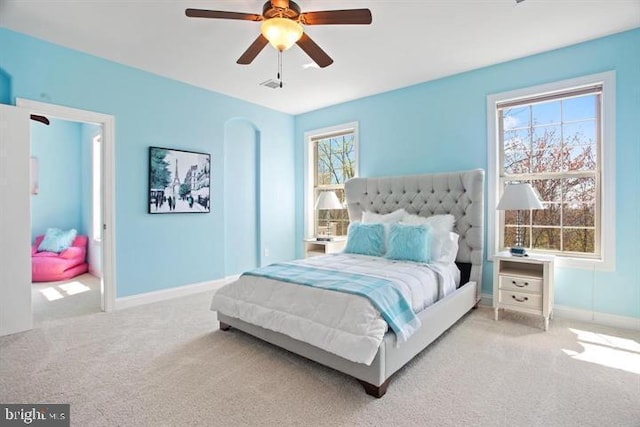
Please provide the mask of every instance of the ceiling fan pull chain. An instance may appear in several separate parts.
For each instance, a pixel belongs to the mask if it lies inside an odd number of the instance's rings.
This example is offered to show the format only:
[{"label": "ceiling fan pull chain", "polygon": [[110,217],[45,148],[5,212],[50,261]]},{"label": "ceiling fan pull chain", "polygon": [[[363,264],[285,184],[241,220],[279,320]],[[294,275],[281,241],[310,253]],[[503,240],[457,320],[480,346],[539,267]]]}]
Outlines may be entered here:
[{"label": "ceiling fan pull chain", "polygon": [[283,87],[282,72],[282,52],[280,49],[278,52],[278,72],[277,77],[279,81],[279,85],[281,89]]}]

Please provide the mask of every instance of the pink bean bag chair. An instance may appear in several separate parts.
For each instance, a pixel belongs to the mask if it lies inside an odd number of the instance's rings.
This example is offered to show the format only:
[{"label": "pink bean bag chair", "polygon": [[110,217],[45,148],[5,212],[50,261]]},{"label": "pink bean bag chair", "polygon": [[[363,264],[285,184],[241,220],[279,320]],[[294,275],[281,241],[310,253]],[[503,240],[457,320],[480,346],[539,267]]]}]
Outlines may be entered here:
[{"label": "pink bean bag chair", "polygon": [[32,282],[44,282],[66,280],[74,277],[88,271],[88,264],[85,262],[87,249],[88,237],[84,235],[80,235],[76,236],[71,246],[59,253],[51,252],[38,252],[37,249],[44,238],[44,235],[39,235],[36,238],[31,250],[32,262]]}]

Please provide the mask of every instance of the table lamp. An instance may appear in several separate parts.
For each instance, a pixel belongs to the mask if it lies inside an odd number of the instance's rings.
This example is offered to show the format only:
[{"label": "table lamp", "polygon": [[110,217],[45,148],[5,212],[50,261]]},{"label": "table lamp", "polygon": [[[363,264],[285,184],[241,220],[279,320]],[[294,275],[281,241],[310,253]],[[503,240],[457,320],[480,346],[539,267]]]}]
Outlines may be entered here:
[{"label": "table lamp", "polygon": [[325,237],[317,237],[316,240],[321,241],[330,241],[334,239],[331,235],[330,220],[330,210],[335,209],[343,209],[343,207],[334,191],[322,191],[318,197],[315,206],[315,210],[325,210],[327,211],[326,215],[328,235]]},{"label": "table lamp", "polygon": [[538,197],[529,183],[513,183],[505,186],[502,196],[496,208],[498,210],[516,210],[516,239],[515,246],[510,248],[510,253],[515,256],[526,256],[526,251],[523,245],[523,238],[521,210],[540,209],[544,208]]}]

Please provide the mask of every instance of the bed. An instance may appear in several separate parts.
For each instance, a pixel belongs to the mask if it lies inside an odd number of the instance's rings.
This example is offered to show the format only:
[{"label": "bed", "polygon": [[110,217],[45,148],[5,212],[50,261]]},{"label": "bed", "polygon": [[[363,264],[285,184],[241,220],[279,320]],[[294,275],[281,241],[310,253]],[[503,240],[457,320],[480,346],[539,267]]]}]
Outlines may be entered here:
[{"label": "bed", "polygon": [[[365,212],[383,215],[403,209],[410,214],[422,217],[450,214],[455,217],[454,232],[459,235],[457,255],[455,261],[460,273],[460,284],[445,296],[415,314],[420,326],[404,341],[400,343],[397,334],[390,330],[383,334],[366,363],[335,351],[328,351],[321,348],[311,339],[293,334],[283,334],[269,322],[262,322],[260,316],[255,315],[258,306],[241,306],[237,310],[220,303],[224,293],[218,291],[214,296],[211,309],[216,311],[221,330],[237,329],[304,357],[344,373],[357,379],[369,395],[381,397],[385,394],[393,374],[401,368],[473,308],[480,300],[483,255],[484,228],[484,170],[477,169],[472,171],[376,178],[355,178],[344,184],[349,217],[352,222],[360,220]],[[237,281],[224,287],[236,290],[243,284],[248,286],[246,281],[260,281],[260,292],[264,291],[263,285],[310,288],[301,292],[316,292],[310,298],[340,294],[331,290],[317,289],[274,280],[268,277],[255,277],[244,275]],[[256,301],[271,299],[260,296]],[[345,257],[334,259],[344,261]]]}]

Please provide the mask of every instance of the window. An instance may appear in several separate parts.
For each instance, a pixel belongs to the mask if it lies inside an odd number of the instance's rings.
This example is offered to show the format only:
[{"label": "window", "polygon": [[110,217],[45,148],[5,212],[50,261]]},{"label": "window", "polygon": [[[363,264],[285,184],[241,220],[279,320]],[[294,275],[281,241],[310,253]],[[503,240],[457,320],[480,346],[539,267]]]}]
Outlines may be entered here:
[{"label": "window", "polygon": [[[490,130],[490,157],[496,162],[491,167],[490,185],[493,190],[490,206],[495,207],[505,185],[514,182],[530,182],[540,197],[545,209],[524,212],[523,229],[524,247],[533,251],[550,253],[579,262],[611,262],[615,229],[609,222],[613,217],[613,153],[614,141],[612,113],[614,73],[605,74],[507,94],[489,96],[489,116],[494,125]],[[497,212],[490,208],[489,214],[494,216],[493,244],[489,247],[496,251],[504,250],[515,243],[516,211]]]},{"label": "window", "polygon": [[[306,163],[307,167],[305,189],[305,235],[309,237],[328,234],[338,236],[346,236],[349,223],[348,212],[346,208],[344,192],[344,183],[349,179],[357,176],[357,149],[358,127],[356,122],[305,133],[306,147]],[[314,209],[321,192],[334,191],[344,209],[320,210]]]}]

